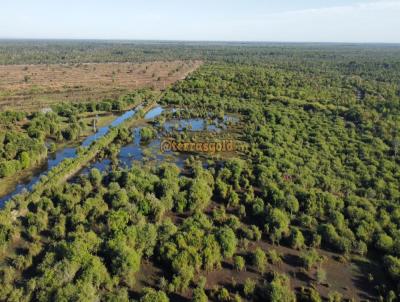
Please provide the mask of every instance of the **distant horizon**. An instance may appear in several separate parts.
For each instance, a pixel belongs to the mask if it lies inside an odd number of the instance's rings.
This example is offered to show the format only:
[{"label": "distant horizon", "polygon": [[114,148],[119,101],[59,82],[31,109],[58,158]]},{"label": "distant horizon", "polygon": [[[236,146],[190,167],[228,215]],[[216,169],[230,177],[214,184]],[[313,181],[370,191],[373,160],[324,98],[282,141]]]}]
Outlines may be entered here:
[{"label": "distant horizon", "polygon": [[42,0],[38,1],[20,0],[3,2],[0,14],[0,35],[1,39],[88,40],[125,40],[217,42],[252,42],[307,43],[400,44],[400,0],[288,0],[284,2],[275,0],[204,0],[200,2],[181,0],[150,0],[145,2],[137,0],[116,0],[112,2],[105,0],[78,0],[60,1]]},{"label": "distant horizon", "polygon": [[143,39],[99,38],[58,38],[54,37],[46,38],[22,38],[4,37],[0,37],[0,41],[67,41],[98,42],[145,42],[188,43],[224,43],[231,44],[229,43],[252,44],[325,44],[348,45],[396,45],[400,46],[400,42],[390,42],[368,41],[363,42],[331,41],[279,41],[245,40],[186,40],[164,39]]}]

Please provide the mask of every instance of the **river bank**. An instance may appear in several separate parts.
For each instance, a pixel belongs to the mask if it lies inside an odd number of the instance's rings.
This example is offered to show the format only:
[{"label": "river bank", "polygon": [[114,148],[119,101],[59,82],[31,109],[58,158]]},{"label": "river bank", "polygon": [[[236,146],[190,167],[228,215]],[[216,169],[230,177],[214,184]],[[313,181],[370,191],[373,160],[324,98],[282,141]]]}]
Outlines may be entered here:
[{"label": "river bank", "polygon": [[[95,157],[99,151],[113,141],[117,134],[119,126],[124,122],[124,127],[129,127],[132,122],[137,119],[130,119],[138,113],[143,114],[152,108],[155,104],[155,100],[148,102],[146,101],[138,105],[134,110],[130,110],[118,117],[108,126],[99,128],[97,132],[83,140],[81,144],[59,150],[53,156],[48,158],[47,163],[44,164],[42,169],[32,170],[32,174],[23,175],[28,182],[18,183],[13,191],[0,198],[0,206],[4,206],[6,202],[15,196],[26,191],[35,190],[41,187],[51,179],[52,181],[56,180],[64,181],[71,177]],[[69,166],[68,171],[64,170]],[[10,183],[8,186],[13,187]],[[29,194],[27,191],[24,195]]]}]

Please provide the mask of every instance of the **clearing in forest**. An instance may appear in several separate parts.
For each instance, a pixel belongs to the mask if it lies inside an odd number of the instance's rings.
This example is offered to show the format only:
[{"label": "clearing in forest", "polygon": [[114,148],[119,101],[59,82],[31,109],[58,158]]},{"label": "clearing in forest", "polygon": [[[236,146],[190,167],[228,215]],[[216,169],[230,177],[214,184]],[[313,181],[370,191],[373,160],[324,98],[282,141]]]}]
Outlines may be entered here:
[{"label": "clearing in forest", "polygon": [[150,87],[161,90],[172,83],[183,78],[200,66],[201,62],[197,61],[154,61],[156,62],[134,63],[98,63],[27,65],[0,65],[0,110],[17,110],[32,111],[39,110],[59,101],[78,102],[100,100],[117,97],[125,93],[139,88]]}]

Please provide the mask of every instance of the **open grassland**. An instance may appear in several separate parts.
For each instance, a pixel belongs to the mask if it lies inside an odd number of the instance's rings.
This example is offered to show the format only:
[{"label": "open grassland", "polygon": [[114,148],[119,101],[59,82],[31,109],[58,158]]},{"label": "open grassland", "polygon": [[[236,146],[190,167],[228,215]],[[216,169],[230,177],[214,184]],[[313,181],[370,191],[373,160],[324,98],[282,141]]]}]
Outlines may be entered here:
[{"label": "open grassland", "polygon": [[102,100],[106,98],[115,98],[124,93],[140,88],[147,87],[162,90],[173,82],[184,78],[202,63],[198,61],[177,61],[167,62],[157,61],[142,63],[104,63],[25,65],[0,65],[0,109],[5,110],[17,110],[32,111],[39,110],[60,101],[79,102]]}]

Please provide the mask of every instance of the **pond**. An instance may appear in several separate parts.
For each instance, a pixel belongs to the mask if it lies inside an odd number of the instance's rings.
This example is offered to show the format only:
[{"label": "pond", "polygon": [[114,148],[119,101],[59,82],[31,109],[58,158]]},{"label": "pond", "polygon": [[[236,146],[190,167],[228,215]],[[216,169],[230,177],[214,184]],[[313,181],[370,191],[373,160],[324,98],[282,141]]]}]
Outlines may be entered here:
[{"label": "pond", "polygon": [[[173,131],[181,131],[186,130],[195,132],[206,131],[218,133],[227,128],[227,124],[233,124],[239,121],[238,117],[226,115],[222,121],[214,120],[210,123],[201,118],[177,119],[166,120],[161,127],[161,133],[157,132],[157,137],[145,143],[141,142],[141,131],[142,127],[137,127],[131,131],[133,136],[132,142],[121,147],[117,157],[119,166],[129,168],[135,163],[141,162],[149,160],[153,160],[157,162],[172,162],[183,169],[185,160],[189,158],[192,154],[188,153],[179,153],[170,151],[164,152],[160,152],[160,145],[164,135],[168,135]],[[103,172],[111,169],[112,161],[108,158],[97,160],[93,162],[88,166],[82,170],[80,174],[88,174],[92,168],[96,168]],[[168,110],[158,107],[148,113],[145,117],[146,120],[151,120],[159,116],[163,112]],[[173,112],[177,109],[168,109]]]}]

